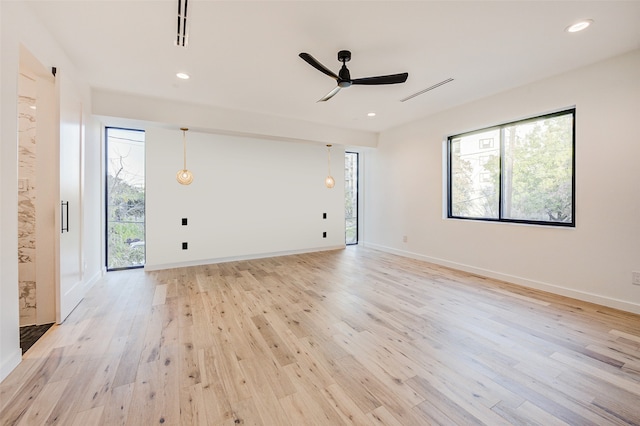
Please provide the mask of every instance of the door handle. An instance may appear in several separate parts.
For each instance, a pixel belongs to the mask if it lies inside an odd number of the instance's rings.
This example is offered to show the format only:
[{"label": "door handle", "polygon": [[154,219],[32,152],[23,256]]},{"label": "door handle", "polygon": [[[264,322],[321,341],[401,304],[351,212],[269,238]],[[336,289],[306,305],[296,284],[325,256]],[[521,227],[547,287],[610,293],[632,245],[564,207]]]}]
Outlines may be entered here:
[{"label": "door handle", "polygon": [[61,201],[61,233],[68,232],[69,232],[69,202],[67,201],[68,202]]}]

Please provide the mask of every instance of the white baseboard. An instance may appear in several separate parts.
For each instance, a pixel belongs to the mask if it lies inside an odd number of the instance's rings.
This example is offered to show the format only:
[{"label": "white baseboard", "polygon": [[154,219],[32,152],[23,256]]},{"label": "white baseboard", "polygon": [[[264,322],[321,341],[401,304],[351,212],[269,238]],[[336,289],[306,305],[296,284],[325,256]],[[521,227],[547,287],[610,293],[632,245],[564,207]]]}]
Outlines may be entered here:
[{"label": "white baseboard", "polygon": [[20,347],[18,347],[0,366],[0,382],[2,381],[18,366],[22,359],[22,352]]},{"label": "white baseboard", "polygon": [[554,284],[538,281],[494,271],[433,257],[427,256],[412,252],[397,249],[377,244],[363,242],[362,245],[369,248],[405,257],[432,263],[481,276],[508,282],[526,287],[597,304],[633,313],[640,314],[640,304],[633,303],[601,295],[568,288]]},{"label": "white baseboard", "polygon": [[88,280],[87,279],[85,284],[87,289],[91,288],[98,280],[104,276],[105,272],[103,272],[103,269],[99,269],[101,270],[96,271],[94,275]]},{"label": "white baseboard", "polygon": [[201,259],[191,261],[157,264],[146,264],[144,268],[145,271],[151,271],[176,268],[230,262],[257,259],[292,255],[299,254],[335,250],[344,249],[346,245],[341,245],[337,246],[294,250],[277,252],[253,254],[221,258]]}]

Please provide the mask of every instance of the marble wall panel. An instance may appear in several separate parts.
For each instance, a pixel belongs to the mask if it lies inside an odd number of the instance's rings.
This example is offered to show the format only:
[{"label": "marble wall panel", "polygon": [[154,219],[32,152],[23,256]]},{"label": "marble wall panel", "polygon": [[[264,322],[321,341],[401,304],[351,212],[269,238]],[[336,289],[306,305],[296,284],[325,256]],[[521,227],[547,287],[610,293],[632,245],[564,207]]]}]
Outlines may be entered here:
[{"label": "marble wall panel", "polygon": [[19,180],[18,191],[18,247],[20,326],[29,325],[36,323],[36,250],[36,145],[36,99],[35,95],[36,85],[34,80],[21,73],[19,83],[18,111],[19,115],[18,124],[18,176]]}]

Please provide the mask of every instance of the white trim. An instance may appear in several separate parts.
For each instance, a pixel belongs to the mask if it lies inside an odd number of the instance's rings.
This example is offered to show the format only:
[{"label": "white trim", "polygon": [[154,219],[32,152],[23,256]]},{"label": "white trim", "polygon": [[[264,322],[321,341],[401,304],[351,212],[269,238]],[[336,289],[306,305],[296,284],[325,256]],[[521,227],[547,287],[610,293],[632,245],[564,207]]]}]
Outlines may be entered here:
[{"label": "white trim", "polygon": [[345,245],[336,246],[286,251],[254,254],[226,257],[225,258],[203,259],[190,261],[170,263],[158,264],[152,265],[146,264],[144,268],[145,271],[152,271],[184,267],[204,265],[239,261],[266,258],[285,256],[307,253],[345,249]]},{"label": "white trim", "polygon": [[18,347],[11,356],[7,357],[5,361],[0,367],[0,382],[4,380],[20,363],[22,360],[22,352],[20,347]]},{"label": "white trim", "polygon": [[87,290],[88,290],[103,277],[106,271],[106,268],[102,268],[94,274],[89,280],[86,280],[86,286]]},{"label": "white trim", "polygon": [[363,246],[373,249],[405,257],[432,263],[443,266],[481,276],[496,279],[529,288],[535,289],[600,305],[621,310],[632,313],[640,314],[640,304],[630,302],[591,293],[568,288],[552,284],[507,274],[450,261],[444,259],[436,258],[408,251],[400,250],[385,246],[372,243],[366,243],[362,242]]}]

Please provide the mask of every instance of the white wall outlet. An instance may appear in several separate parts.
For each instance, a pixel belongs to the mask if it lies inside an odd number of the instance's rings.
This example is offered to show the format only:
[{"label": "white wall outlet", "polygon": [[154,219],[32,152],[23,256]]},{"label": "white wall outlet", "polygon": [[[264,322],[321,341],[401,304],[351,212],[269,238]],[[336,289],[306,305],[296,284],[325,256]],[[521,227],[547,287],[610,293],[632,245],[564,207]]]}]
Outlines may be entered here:
[{"label": "white wall outlet", "polygon": [[636,285],[640,285],[640,272],[638,271],[633,271],[632,274],[632,284]]},{"label": "white wall outlet", "polygon": [[406,235],[404,236],[403,237],[403,241],[405,244],[408,240],[408,239]]}]

